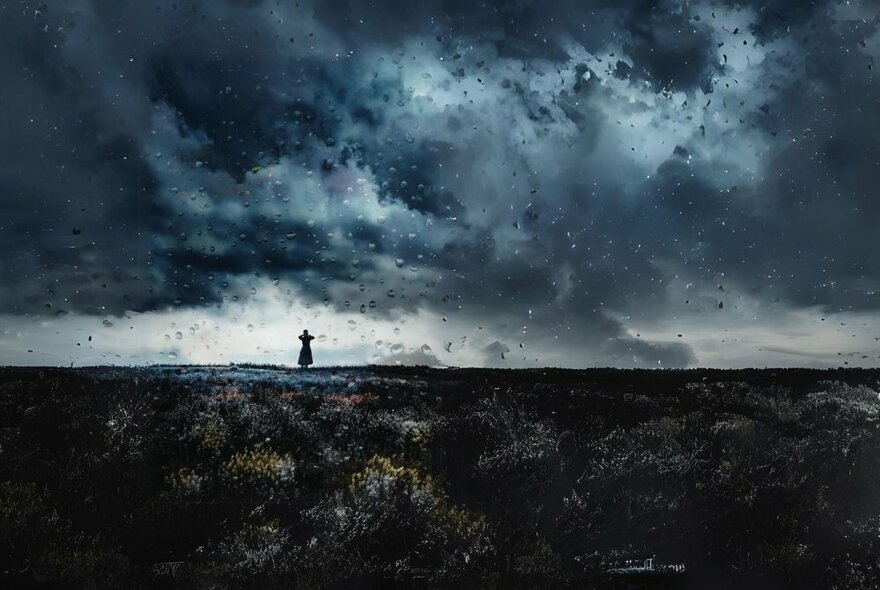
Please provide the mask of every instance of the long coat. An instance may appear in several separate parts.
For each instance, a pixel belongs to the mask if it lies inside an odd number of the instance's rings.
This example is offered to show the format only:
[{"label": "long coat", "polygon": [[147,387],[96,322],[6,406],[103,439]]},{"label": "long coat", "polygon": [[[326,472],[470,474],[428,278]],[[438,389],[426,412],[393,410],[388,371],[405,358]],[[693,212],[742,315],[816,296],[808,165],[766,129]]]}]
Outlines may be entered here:
[{"label": "long coat", "polygon": [[310,341],[314,339],[314,337],[310,335],[301,335],[297,338],[302,342],[302,348],[299,355],[298,364],[302,366],[313,364],[313,359],[310,345]]}]

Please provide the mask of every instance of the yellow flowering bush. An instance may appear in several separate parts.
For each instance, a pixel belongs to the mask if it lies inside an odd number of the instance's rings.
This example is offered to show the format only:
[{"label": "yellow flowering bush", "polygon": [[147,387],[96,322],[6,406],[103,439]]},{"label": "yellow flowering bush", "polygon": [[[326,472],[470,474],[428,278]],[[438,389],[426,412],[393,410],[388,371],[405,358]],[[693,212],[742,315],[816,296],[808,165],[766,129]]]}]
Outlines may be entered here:
[{"label": "yellow flowering bush", "polygon": [[396,491],[433,493],[434,485],[430,475],[424,476],[417,470],[413,468],[395,465],[389,457],[374,454],[367,462],[362,470],[354,473],[350,477],[348,488],[351,493],[365,492],[369,495],[387,495]]},{"label": "yellow flowering bush", "polygon": [[183,495],[193,495],[198,493],[202,490],[207,478],[188,467],[181,467],[167,476],[166,480],[170,486],[173,492]]},{"label": "yellow flowering bush", "polygon": [[295,466],[291,454],[281,454],[273,449],[259,446],[237,452],[228,458],[220,467],[220,476],[234,486],[250,485],[265,486],[272,488],[289,482],[293,480]]},{"label": "yellow flowering bush", "polygon": [[198,438],[200,446],[205,450],[212,451],[216,451],[220,446],[223,440],[223,435],[221,431],[215,423],[211,422],[201,427],[198,432]]}]

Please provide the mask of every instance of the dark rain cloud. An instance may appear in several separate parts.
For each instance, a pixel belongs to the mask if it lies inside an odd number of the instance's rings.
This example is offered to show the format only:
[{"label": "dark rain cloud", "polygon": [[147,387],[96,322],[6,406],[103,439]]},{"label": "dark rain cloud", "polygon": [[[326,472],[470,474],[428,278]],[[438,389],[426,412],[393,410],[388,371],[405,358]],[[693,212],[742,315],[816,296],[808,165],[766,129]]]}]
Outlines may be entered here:
[{"label": "dark rain cloud", "polygon": [[423,309],[489,329],[510,358],[556,348],[593,350],[615,364],[682,366],[698,362],[686,342],[648,342],[627,332],[626,319],[668,315],[668,284],[688,280],[706,292],[727,281],[728,291],[793,308],[816,305],[832,310],[877,308],[880,273],[873,221],[880,212],[870,189],[877,184],[878,85],[873,68],[878,51],[876,10],[866,5],[846,11],[835,1],[719,4],[689,7],[676,2],[475,3],[458,1],[281,3],[266,1],[122,3],[83,0],[51,6],[22,2],[3,8],[0,30],[2,154],[0,310],[18,314],[114,314],[247,300],[251,290],[266,282],[293,284],[314,303],[387,317]]}]

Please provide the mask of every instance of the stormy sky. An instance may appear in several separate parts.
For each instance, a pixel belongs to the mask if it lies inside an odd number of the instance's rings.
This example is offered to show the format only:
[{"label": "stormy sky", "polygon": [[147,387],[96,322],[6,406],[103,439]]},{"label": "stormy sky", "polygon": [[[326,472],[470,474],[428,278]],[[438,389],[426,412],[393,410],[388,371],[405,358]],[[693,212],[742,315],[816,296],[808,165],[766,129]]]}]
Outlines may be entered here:
[{"label": "stormy sky", "polygon": [[354,0],[69,0],[0,4],[0,364],[103,364],[268,362],[294,364],[303,327],[319,338],[313,344],[316,363],[412,363],[509,367],[876,366],[880,357],[880,83],[880,8],[875,1],[787,0],[724,2],[673,0],[586,0],[483,2],[455,0],[364,1]]}]

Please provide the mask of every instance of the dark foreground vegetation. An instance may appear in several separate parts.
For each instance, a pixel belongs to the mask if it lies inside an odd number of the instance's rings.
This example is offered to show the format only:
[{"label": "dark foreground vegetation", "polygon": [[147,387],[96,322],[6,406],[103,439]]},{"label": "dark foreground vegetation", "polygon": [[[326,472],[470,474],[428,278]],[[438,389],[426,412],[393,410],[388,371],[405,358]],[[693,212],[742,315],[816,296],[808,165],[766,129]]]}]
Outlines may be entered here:
[{"label": "dark foreground vegetation", "polygon": [[[0,369],[0,588],[543,588],[875,588],[880,577],[880,371],[517,371],[380,368],[314,370],[304,374],[271,367],[163,367],[143,369]],[[655,564],[684,565],[684,572],[608,572],[652,557]]]}]

